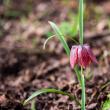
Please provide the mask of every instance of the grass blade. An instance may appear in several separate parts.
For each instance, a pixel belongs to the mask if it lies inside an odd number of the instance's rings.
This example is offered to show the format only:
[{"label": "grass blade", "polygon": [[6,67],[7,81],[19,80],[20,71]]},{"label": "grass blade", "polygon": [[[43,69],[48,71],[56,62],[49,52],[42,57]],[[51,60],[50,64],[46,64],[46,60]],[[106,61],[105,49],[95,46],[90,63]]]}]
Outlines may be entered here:
[{"label": "grass blade", "polygon": [[[59,29],[56,24],[50,21],[49,22],[49,23],[53,29],[55,33],[60,40],[63,45],[64,48],[69,58],[70,56],[69,57],[70,54],[70,49],[67,43],[66,42],[66,41],[62,33]],[[80,73],[77,67],[77,65],[74,69],[75,73],[76,72],[79,82],[81,82],[81,78]]]},{"label": "grass blade", "polygon": [[70,55],[70,50],[68,44],[67,44],[65,39],[62,33],[59,29],[56,24],[50,21],[49,22],[49,23],[57,36],[63,45],[64,48],[68,56]]},{"label": "grass blade", "polygon": [[45,89],[42,89],[35,92],[27,99],[24,101],[24,105],[25,105],[31,101],[31,100],[40,95],[46,93],[53,93],[65,95],[69,96],[70,99],[75,100],[79,105],[81,104],[77,101],[76,97],[66,92],[64,92],[60,90],[52,89],[47,89],[49,88]]},{"label": "grass blade", "polygon": [[35,100],[33,100],[31,104],[31,110],[36,110],[35,104]]}]

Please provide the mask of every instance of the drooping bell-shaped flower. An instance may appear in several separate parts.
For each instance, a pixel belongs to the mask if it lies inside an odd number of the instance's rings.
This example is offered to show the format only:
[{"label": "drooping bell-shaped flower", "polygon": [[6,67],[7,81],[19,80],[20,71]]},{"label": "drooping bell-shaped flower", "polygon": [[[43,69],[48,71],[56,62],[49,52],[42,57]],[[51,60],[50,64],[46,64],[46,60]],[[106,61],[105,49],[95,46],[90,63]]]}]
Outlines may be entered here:
[{"label": "drooping bell-shaped flower", "polygon": [[91,49],[90,50],[90,46],[86,44],[82,45],[78,45],[72,46],[70,54],[70,64],[73,69],[76,64],[77,64],[83,67],[84,68],[85,68],[92,62],[96,63],[97,64],[98,63],[95,56],[94,55]]}]

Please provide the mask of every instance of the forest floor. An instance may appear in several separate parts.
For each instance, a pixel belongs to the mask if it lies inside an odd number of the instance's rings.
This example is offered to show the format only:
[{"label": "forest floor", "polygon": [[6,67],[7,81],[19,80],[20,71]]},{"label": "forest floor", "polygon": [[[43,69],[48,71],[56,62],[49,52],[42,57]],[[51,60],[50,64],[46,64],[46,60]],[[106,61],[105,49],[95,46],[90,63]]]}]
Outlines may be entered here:
[{"label": "forest floor", "polygon": [[[42,88],[56,88],[70,93],[74,95],[80,100],[81,89],[76,77],[75,73],[71,70],[68,57],[67,57],[61,44],[57,38],[51,39],[48,43],[45,50],[43,50],[43,45],[47,37],[47,33],[50,32],[50,27],[48,23],[49,20],[57,22],[58,24],[63,21],[68,21],[68,16],[67,16],[69,12],[75,10],[77,6],[77,2],[72,1],[67,4],[63,3],[60,1],[49,0],[45,1],[41,0],[37,0],[33,5],[34,8],[31,12],[27,13],[27,10],[22,9],[25,4],[21,3],[18,7],[19,1],[15,0],[14,8],[21,13],[13,14],[5,5],[1,4],[0,7],[0,17],[1,15],[0,25],[1,29],[0,30],[0,110],[30,110],[30,105],[26,106],[22,106],[22,102],[30,96],[34,92]],[[85,70],[86,84],[86,106],[87,110],[101,110],[102,103],[107,99],[107,95],[110,94],[110,24],[109,18],[110,12],[110,1],[103,0],[100,2],[96,0],[98,3],[93,1],[86,4],[91,4],[86,15],[87,17],[85,25],[85,43],[90,44],[92,49],[98,60],[98,65],[92,65]],[[55,94],[45,94],[36,98],[36,106],[37,110],[80,110],[80,107],[73,101],[72,101],[66,96]],[[75,44],[67,36],[68,43],[70,47]],[[22,8],[19,11],[19,6]],[[77,37],[74,38],[78,41]]]}]

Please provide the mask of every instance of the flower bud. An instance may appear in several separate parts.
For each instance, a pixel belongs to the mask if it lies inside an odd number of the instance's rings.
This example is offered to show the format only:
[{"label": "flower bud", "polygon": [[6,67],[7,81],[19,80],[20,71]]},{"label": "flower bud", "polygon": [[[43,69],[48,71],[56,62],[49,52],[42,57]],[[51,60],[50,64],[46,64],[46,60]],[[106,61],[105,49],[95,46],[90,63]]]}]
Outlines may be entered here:
[{"label": "flower bud", "polygon": [[90,46],[86,44],[82,45],[80,45],[72,46],[70,54],[70,64],[73,69],[76,64],[77,64],[84,68],[85,68],[92,62],[93,62],[97,64],[98,63],[95,56],[94,55],[91,49],[90,50]]}]

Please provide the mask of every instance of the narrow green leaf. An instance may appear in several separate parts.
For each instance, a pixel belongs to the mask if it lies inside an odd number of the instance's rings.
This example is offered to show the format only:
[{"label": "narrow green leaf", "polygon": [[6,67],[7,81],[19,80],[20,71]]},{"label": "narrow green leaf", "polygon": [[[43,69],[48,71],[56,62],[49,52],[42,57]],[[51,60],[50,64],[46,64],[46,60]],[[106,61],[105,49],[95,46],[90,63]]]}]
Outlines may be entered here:
[{"label": "narrow green leaf", "polygon": [[57,36],[63,45],[64,48],[68,56],[70,55],[70,50],[68,44],[67,44],[65,39],[62,33],[59,29],[56,24],[50,21],[49,22],[49,23]]},{"label": "narrow green leaf", "polygon": [[31,110],[36,110],[35,104],[35,100],[33,100],[31,104]]},{"label": "narrow green leaf", "polygon": [[[70,56],[69,57],[70,54],[70,50],[68,44],[67,44],[65,39],[62,33],[59,29],[56,24],[50,21],[49,22],[49,23],[55,32],[55,33],[60,40],[63,45],[64,48],[69,58]],[[75,73],[76,72],[79,82],[81,82],[81,79],[80,72],[77,67],[77,65],[74,69]]]},{"label": "narrow green leaf", "polygon": [[35,92],[27,99],[24,101],[24,105],[25,105],[30,101],[39,95],[46,93],[53,93],[65,95],[69,96],[70,99],[75,100],[76,100],[77,103],[80,104],[77,100],[76,97],[66,92],[64,92],[60,90],[52,89],[47,89],[49,88],[45,89],[42,89]]}]

